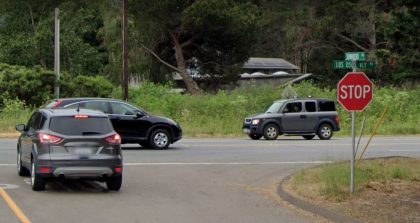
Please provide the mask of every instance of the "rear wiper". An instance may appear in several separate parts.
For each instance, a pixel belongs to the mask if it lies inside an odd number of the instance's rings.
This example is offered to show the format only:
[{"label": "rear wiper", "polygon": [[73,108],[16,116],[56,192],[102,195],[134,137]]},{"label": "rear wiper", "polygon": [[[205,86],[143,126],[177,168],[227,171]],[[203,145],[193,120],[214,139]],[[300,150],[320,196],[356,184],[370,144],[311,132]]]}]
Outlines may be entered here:
[{"label": "rear wiper", "polygon": [[82,132],[82,135],[97,135],[102,133],[96,132]]}]

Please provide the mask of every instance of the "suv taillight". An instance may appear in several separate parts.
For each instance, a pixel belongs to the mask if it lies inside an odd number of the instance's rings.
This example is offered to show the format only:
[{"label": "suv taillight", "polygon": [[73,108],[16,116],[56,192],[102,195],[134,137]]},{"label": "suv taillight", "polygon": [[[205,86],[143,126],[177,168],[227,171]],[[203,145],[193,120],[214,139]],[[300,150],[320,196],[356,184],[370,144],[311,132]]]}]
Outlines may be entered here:
[{"label": "suv taillight", "polygon": [[63,140],[62,138],[55,136],[43,133],[39,133],[38,136],[39,139],[42,144],[58,144],[62,142]]},{"label": "suv taillight", "polygon": [[338,115],[334,117],[336,118],[334,119],[336,124],[339,125],[340,120]]},{"label": "suv taillight", "polygon": [[109,144],[113,145],[117,145],[121,144],[121,138],[119,134],[115,134],[111,136],[105,138],[105,142],[106,140]]}]

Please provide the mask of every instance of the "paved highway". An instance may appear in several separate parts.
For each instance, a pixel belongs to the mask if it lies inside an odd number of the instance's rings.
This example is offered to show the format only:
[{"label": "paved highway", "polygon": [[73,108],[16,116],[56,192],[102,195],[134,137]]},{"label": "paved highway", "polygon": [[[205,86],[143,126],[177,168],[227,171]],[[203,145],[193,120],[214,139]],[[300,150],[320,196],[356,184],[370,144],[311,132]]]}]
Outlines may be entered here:
[{"label": "paved highway", "polygon": [[[300,169],[328,162],[350,159],[351,147],[350,138],[334,138],[328,141],[314,140],[304,140],[299,137],[282,137],[275,141],[239,139],[185,139],[173,145],[167,150],[158,150],[144,149],[135,145],[124,145],[123,150],[125,166],[123,186],[121,192],[108,192],[103,184],[96,182],[74,181],[52,182],[47,185],[47,190],[42,192],[33,192],[28,184],[29,178],[19,177],[16,172],[16,139],[0,139],[0,187],[10,187],[6,192],[32,223],[52,222],[77,223],[98,222],[104,223],[123,222],[177,222],[181,223],[222,222],[314,222],[313,218],[301,215],[280,201],[276,195],[276,187],[282,178]],[[366,157],[395,156],[403,156],[420,157],[420,137],[375,137],[366,153]],[[16,216],[1,197],[0,200],[0,222],[20,222]],[[366,142],[362,140],[362,149]]]}]

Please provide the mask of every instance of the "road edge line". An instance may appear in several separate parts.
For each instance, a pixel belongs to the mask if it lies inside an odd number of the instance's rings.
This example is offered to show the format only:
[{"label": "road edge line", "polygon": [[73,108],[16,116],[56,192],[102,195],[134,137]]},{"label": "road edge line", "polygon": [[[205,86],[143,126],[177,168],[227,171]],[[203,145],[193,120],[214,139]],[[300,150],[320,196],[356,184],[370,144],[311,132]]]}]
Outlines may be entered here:
[{"label": "road edge line", "polygon": [[0,194],[9,207],[14,213],[19,220],[23,223],[31,223],[24,213],[23,213],[13,200],[11,198],[8,194],[4,189],[0,187]]}]

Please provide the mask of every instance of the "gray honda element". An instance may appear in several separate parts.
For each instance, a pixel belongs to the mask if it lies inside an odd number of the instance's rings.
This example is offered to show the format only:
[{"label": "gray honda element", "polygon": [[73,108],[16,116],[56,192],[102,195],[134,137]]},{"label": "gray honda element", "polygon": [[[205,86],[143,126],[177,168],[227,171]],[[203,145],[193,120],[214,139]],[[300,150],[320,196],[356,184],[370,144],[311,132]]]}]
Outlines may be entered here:
[{"label": "gray honda element", "polygon": [[89,110],[82,110],[76,109],[68,110],[56,109],[58,110],[41,109],[33,113],[27,125],[22,124],[16,125],[16,130],[21,132],[17,145],[17,167],[19,176],[31,175],[31,185],[33,190],[44,190],[47,181],[56,178],[97,180],[106,182],[107,188],[111,190],[119,190],[122,183],[122,169],[121,138],[114,130],[108,117],[101,112]]}]

